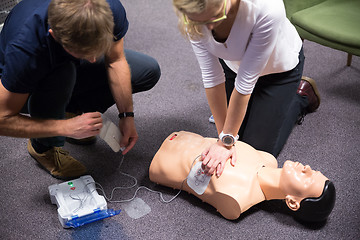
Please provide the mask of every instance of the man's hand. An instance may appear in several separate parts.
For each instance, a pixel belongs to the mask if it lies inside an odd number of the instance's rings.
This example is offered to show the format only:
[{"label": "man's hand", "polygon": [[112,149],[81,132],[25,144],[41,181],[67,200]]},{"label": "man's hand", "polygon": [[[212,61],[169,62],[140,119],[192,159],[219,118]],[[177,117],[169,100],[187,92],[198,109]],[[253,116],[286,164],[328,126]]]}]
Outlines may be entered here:
[{"label": "man's hand", "polygon": [[98,112],[91,112],[89,113],[85,113],[83,114],[70,119],[64,120],[66,123],[64,127],[66,128],[64,131],[69,134],[65,135],[72,138],[79,139],[80,139],[98,135],[100,132],[101,127],[102,129],[102,121],[101,114]]},{"label": "man's hand", "polygon": [[133,148],[138,139],[138,135],[136,130],[134,118],[132,117],[125,117],[119,121],[119,127],[121,132],[123,136],[120,143],[120,147],[125,147],[125,150],[121,152],[124,155]]},{"label": "man's hand", "polygon": [[202,167],[204,170],[205,174],[210,175],[212,175],[216,171],[216,176],[219,177],[222,173],[224,169],[226,162],[230,157],[231,161],[231,165],[234,166],[236,162],[236,152],[234,147],[229,148],[225,146],[219,141],[213,144],[202,153]]}]

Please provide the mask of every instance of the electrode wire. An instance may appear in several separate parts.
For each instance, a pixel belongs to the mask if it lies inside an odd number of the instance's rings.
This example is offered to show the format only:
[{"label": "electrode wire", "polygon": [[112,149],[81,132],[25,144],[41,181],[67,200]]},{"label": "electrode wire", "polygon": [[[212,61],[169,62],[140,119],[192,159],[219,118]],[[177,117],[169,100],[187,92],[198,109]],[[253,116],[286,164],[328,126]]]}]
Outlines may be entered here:
[{"label": "electrode wire", "polygon": [[[134,188],[137,184],[138,183],[137,179],[133,176],[129,174],[123,172],[119,170],[119,172],[119,173],[132,179],[133,179],[134,183],[130,186],[122,186],[113,188],[111,192],[109,197],[107,196],[103,187],[100,183],[96,182],[95,183],[95,188],[90,193],[91,195],[94,191],[99,190],[102,194],[103,196],[108,202],[113,203],[120,203],[129,202],[133,201],[136,197],[139,190],[144,189],[150,192],[159,194],[160,200],[161,202],[165,203],[169,203],[173,201],[181,192],[183,187],[184,182],[186,181],[188,177],[185,178],[182,182],[179,190],[171,199],[167,200],[164,199],[163,193],[159,191],[153,190],[145,186],[140,186],[136,189],[134,194],[131,198],[127,199],[119,200],[113,200],[114,194],[115,191],[119,189],[129,189]],[[84,207],[84,203],[87,199],[89,195],[90,194],[84,194],[84,198],[80,196],[81,193],[85,193],[88,185],[94,183],[88,183],[83,187],[83,192],[79,193],[75,196],[71,194],[69,195],[72,199],[80,201],[80,205],[74,210],[72,211],[75,213]],[[202,155],[197,155],[193,161],[190,169],[192,168],[195,162]],[[120,169],[122,164],[124,160],[124,154],[121,159],[121,161],[119,165],[119,169]]]},{"label": "electrode wire", "polygon": [[[171,199],[167,200],[163,197],[163,193],[159,191],[153,190],[145,186],[139,186],[135,191],[134,196],[129,199],[117,200],[113,200],[114,192],[118,189],[129,189],[134,188],[137,184],[137,179],[131,175],[123,172],[119,170],[119,173],[123,175],[131,178],[134,180],[134,184],[130,186],[126,187],[117,187],[113,188],[111,192],[110,197],[107,196],[102,185],[96,182],[94,183],[99,187],[95,188],[100,191],[106,200],[111,203],[118,203],[129,202],[135,199],[139,190],[144,189],[150,192],[154,193],[158,193],[160,198],[160,201],[164,203],[169,203],[175,199],[181,193],[184,182],[187,180],[187,176],[182,182],[180,188],[176,195],[174,195]],[[199,156],[196,156],[192,163],[191,168],[192,168],[195,162],[202,155],[197,155]],[[119,168],[120,169],[124,159],[124,155],[123,155],[120,163]]]}]

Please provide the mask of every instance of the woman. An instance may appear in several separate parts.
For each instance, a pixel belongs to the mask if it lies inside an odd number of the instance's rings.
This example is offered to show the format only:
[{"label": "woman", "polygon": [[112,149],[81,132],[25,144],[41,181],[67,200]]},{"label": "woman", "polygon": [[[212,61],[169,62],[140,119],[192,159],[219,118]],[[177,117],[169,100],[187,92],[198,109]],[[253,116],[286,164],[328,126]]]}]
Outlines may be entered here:
[{"label": "woman", "polygon": [[305,221],[322,221],[326,219],[333,209],[335,201],[335,189],[333,184],[320,172],[312,170],[308,165],[305,166],[298,162],[286,161],[283,168],[277,168],[277,161],[271,154],[256,150],[248,144],[239,141],[234,148],[240,158],[233,167],[228,162],[223,173],[219,178],[213,175],[202,193],[198,193],[195,185],[189,184],[189,174],[193,168],[196,168],[197,157],[202,149],[214,144],[216,138],[205,138],[193,133],[181,131],[170,134],[165,140],[154,157],[150,166],[149,175],[151,181],[170,187],[181,189],[193,194],[202,200],[212,205],[227,219],[237,219],[240,215],[251,207],[265,200],[283,199],[298,219]]},{"label": "woman", "polygon": [[224,168],[227,159],[231,158],[235,163],[236,157],[233,145],[238,139],[251,145],[257,149],[271,153],[275,157],[279,154],[299,117],[316,110],[319,106],[320,100],[315,83],[310,79],[302,80],[304,57],[302,49],[302,42],[296,30],[286,17],[285,10],[282,0],[172,0],[178,15],[180,30],[189,38],[199,63],[209,105],[215,121],[220,141],[213,144],[203,152],[203,165],[208,176],[214,173],[220,176]]}]

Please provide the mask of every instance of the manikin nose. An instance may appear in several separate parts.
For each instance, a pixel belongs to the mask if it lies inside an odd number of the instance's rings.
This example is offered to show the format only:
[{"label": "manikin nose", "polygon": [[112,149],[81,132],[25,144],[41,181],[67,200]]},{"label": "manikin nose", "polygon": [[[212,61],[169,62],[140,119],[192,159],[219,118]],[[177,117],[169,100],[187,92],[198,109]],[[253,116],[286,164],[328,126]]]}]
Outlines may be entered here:
[{"label": "manikin nose", "polygon": [[312,171],[311,167],[309,165],[305,165],[302,172],[307,175],[311,174],[309,175],[311,175]]}]

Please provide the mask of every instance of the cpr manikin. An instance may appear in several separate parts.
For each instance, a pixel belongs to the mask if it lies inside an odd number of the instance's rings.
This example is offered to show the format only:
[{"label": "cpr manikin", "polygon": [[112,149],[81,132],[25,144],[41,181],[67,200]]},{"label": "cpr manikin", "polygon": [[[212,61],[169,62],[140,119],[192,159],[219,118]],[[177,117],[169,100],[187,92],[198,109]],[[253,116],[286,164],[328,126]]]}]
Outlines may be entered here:
[{"label": "cpr manikin", "polygon": [[232,166],[228,160],[224,170],[220,177],[213,175],[203,193],[199,194],[188,185],[186,180],[192,168],[200,159],[199,155],[204,149],[218,139],[212,138],[206,138],[193,133],[181,131],[172,133],[167,137],[154,157],[149,170],[150,180],[156,183],[177,189],[181,189],[193,194],[202,200],[212,205],[227,219],[237,219],[240,215],[251,207],[265,200],[284,199],[287,205],[294,213],[298,219],[306,221],[322,221],[327,219],[335,203],[335,189],[333,183],[320,172],[312,170],[309,166],[305,166],[298,162],[286,161],[283,168],[278,168],[276,159],[270,154],[256,150],[248,144],[238,141],[235,145],[237,157],[236,165]]}]

